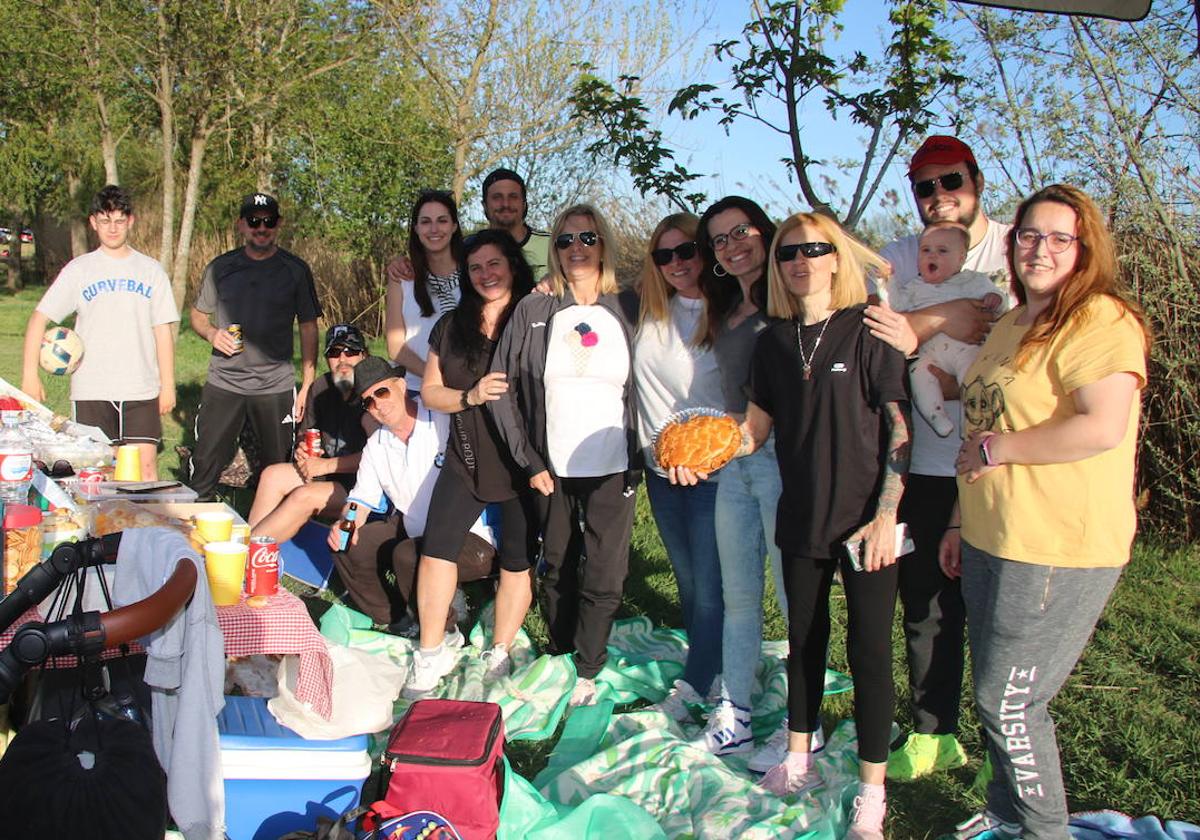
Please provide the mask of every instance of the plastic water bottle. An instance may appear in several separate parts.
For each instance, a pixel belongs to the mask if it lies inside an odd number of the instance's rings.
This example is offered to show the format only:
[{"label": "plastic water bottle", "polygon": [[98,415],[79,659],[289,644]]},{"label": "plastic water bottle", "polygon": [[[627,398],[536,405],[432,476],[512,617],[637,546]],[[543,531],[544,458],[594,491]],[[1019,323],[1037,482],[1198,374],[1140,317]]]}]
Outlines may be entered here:
[{"label": "plastic water bottle", "polygon": [[21,411],[7,410],[0,413],[0,421],[3,425],[0,429],[0,500],[6,503],[27,504],[29,491],[33,473],[33,448],[30,441],[20,428]]}]

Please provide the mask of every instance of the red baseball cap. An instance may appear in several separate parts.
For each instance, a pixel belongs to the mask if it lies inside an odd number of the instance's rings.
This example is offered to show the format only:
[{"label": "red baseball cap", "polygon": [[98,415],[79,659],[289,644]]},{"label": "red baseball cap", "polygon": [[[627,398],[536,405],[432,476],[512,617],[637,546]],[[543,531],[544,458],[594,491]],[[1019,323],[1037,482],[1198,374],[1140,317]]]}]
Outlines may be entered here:
[{"label": "red baseball cap", "polygon": [[918,169],[928,164],[947,165],[966,162],[978,168],[975,158],[970,147],[957,138],[950,136],[936,135],[928,137],[912,157],[908,171],[910,176]]}]

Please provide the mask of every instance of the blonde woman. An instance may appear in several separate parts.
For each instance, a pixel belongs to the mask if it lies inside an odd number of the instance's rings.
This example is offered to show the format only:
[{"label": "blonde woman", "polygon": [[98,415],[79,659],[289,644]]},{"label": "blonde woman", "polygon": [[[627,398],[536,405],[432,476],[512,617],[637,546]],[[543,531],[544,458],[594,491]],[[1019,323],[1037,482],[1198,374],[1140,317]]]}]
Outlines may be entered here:
[{"label": "blonde woman", "polygon": [[861,778],[846,838],[881,840],[885,806],[884,784],[894,697],[891,663],[891,629],[897,590],[896,541],[897,508],[907,472],[910,430],[904,355],[871,335],[861,320],[866,301],[865,267],[881,269],[886,263],[824,215],[795,214],[778,227],[768,261],[768,314],[777,319],[761,334],[751,364],[742,453],[754,452],[774,430],[782,486],[775,532],[781,552],[789,613],[788,703],[790,731],[784,760],[767,772],[760,784],[778,795],[792,795],[822,783],[812,757],[812,731],[818,726],[830,625],[829,595],[835,570],[840,570],[848,611],[847,653],[853,680]]},{"label": "blonde woman", "polygon": [[679,721],[689,718],[688,706],[703,703],[721,669],[723,612],[722,585],[715,526],[716,477],[691,487],[672,484],[654,459],[651,447],[653,434],[671,414],[685,409],[723,406],[720,372],[712,349],[703,345],[706,305],[699,286],[704,267],[696,240],[699,218],[687,212],[667,216],[657,225],[649,241],[641,275],[641,307],[634,349],[634,376],[638,400],[638,430],[646,465],[645,474],[649,503],[676,579],[689,650],[683,673],[657,708]]},{"label": "blonde woman", "polygon": [[[575,706],[596,702],[595,677],[606,662],[606,645],[625,581],[641,455],[637,442],[632,357],[636,300],[618,293],[611,233],[602,215],[591,205],[577,204],[561,212],[552,229],[548,276],[551,293],[528,295],[517,306],[502,335],[491,370],[506,373],[508,388],[488,405],[512,457],[538,495],[543,517],[544,608],[554,651],[573,652],[578,678],[571,700]],[[587,561],[581,566],[567,552],[571,531],[581,520]]]}]

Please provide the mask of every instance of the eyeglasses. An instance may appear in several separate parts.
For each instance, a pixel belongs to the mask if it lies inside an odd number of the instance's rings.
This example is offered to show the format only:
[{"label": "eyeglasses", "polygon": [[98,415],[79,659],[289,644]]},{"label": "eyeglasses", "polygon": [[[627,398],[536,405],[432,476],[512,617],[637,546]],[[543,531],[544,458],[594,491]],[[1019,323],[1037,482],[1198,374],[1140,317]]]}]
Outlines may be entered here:
[{"label": "eyeglasses", "polygon": [[838,249],[831,243],[825,242],[804,242],[778,246],[775,253],[777,262],[782,263],[791,262],[800,254],[807,258],[812,259],[832,253]]},{"label": "eyeglasses", "polygon": [[1044,239],[1048,251],[1053,254],[1063,253],[1067,250],[1077,241],[1078,237],[1061,232],[1041,233],[1033,228],[1019,228],[1016,233],[1016,242],[1023,248],[1034,251]]},{"label": "eyeglasses", "polygon": [[652,261],[658,266],[666,266],[676,257],[680,260],[688,260],[697,256],[699,246],[694,242],[686,242],[672,248],[662,248],[651,250]]},{"label": "eyeglasses", "polygon": [[123,227],[127,225],[129,221],[129,216],[114,217],[97,215],[93,217],[98,227]]},{"label": "eyeglasses", "polygon": [[376,407],[377,401],[391,397],[391,389],[385,386],[377,389],[372,395],[366,396],[361,399],[362,406],[365,410],[370,411]]},{"label": "eyeglasses", "polygon": [[326,352],[326,359],[336,359],[341,357],[354,358],[362,355],[362,350],[352,350],[344,347],[338,348],[336,347]]},{"label": "eyeglasses", "polygon": [[246,218],[247,225],[253,229],[258,229],[261,225],[269,229],[274,229],[277,225],[279,220],[279,216],[260,217],[253,216]]},{"label": "eyeglasses", "polygon": [[938,177],[913,183],[913,190],[919,198],[929,198],[934,194],[936,186],[940,184],[944,192],[953,192],[961,188],[964,183],[964,175],[960,172],[952,172]]},{"label": "eyeglasses", "polygon": [[599,240],[599,235],[593,231],[582,231],[577,234],[571,233],[563,233],[558,235],[555,240],[555,245],[557,249],[564,250],[570,247],[577,237],[581,244],[587,247],[593,247]]},{"label": "eyeglasses", "polygon": [[710,238],[710,244],[714,251],[719,251],[724,249],[730,239],[737,241],[741,241],[747,238],[753,231],[756,235],[759,231],[750,224],[742,224],[735,227],[726,234],[719,234]]}]

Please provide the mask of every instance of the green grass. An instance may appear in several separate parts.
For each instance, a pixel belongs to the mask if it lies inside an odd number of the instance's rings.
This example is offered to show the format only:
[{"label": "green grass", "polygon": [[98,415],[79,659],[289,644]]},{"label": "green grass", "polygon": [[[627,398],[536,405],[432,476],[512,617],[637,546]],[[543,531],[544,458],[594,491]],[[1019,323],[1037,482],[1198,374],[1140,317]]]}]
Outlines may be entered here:
[{"label": "green grass", "polygon": [[[1148,814],[1200,823],[1200,593],[1200,553],[1194,548],[1170,549],[1144,539],[1135,546],[1134,556],[1078,667],[1053,705],[1071,810],[1114,808],[1136,816]],[[982,804],[968,792],[983,751],[966,687],[961,737],[973,761],[965,768],[918,782],[890,785],[889,837],[898,838],[934,838]],[[660,623],[677,626],[680,620],[675,584],[643,492],[639,496],[622,616],[647,614]],[[160,458],[160,475],[178,475],[176,443],[190,443],[190,431],[208,358],[208,346],[186,328],[181,331],[177,354],[178,408],[164,423],[165,446]],[[19,385],[20,350],[25,321],[41,293],[40,287],[0,297],[0,376]],[[510,756],[519,772],[531,778],[544,764],[554,741],[510,745]],[[902,637],[898,623],[894,630],[893,667],[900,696],[896,716],[902,728],[910,724]],[[845,671],[844,601],[835,587],[835,624],[830,653],[830,667]],[[844,695],[828,701],[823,711],[826,725],[851,714],[851,697]],[[65,377],[47,382],[48,404],[61,413],[68,409]],[[785,638],[786,626],[768,592],[766,630],[769,638]],[[546,642],[545,625],[535,607],[525,625],[538,644]],[[244,514],[249,507],[249,496],[243,493],[229,498]]]}]

